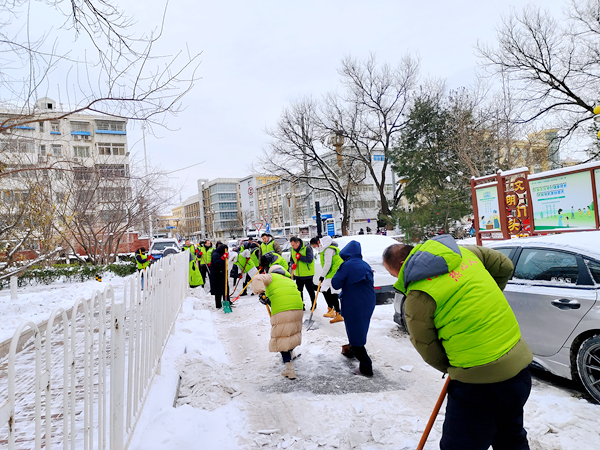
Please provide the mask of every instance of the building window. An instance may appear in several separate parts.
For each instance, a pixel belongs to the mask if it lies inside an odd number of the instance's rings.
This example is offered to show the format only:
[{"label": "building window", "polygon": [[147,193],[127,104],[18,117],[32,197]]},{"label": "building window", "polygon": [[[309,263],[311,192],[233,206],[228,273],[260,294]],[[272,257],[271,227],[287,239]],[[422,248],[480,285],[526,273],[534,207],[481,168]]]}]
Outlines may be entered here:
[{"label": "building window", "polygon": [[62,145],[60,144],[52,144],[51,147],[51,154],[54,156],[61,156],[62,152]]},{"label": "building window", "polygon": [[114,155],[125,156],[125,144],[115,143],[99,143],[98,145],[99,155]]},{"label": "building window", "polygon": [[74,148],[73,146],[74,156],[77,157],[85,158],[90,156],[89,147],[85,146],[75,146]]},{"label": "building window", "polygon": [[44,132],[44,123],[45,122],[41,121],[39,123],[39,130],[40,132]]},{"label": "building window", "polygon": [[124,132],[127,130],[125,129],[126,125],[125,122],[115,121],[96,120],[96,131],[118,132]]},{"label": "building window", "polygon": [[50,123],[51,129],[51,133],[60,134],[60,125],[59,121],[51,121]]},{"label": "building window", "polygon": [[74,179],[78,181],[87,181],[92,179],[92,169],[87,167],[74,167],[73,170],[74,175]]},{"label": "building window", "polygon": [[89,134],[90,128],[90,124],[87,122],[72,121],[70,122],[71,132],[88,132]]},{"label": "building window", "polygon": [[114,164],[99,164],[95,166],[98,173],[102,178],[109,178],[124,177],[127,175],[128,169],[126,165]]}]

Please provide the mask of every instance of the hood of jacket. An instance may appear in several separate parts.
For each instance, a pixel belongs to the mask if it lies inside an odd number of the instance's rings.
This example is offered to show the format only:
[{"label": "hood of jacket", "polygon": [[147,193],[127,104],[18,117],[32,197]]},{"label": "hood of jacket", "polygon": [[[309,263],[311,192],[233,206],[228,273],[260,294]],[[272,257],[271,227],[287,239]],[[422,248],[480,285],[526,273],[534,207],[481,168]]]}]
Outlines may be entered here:
[{"label": "hood of jacket", "polygon": [[227,247],[225,244],[223,244],[219,246],[213,251],[216,253],[222,256],[223,256],[226,251]]},{"label": "hood of jacket", "polygon": [[411,282],[417,281],[445,274],[455,269],[460,266],[462,259],[462,254],[459,247],[454,239],[451,235],[437,236],[414,248],[405,261],[399,273],[398,281],[395,286],[405,294]]},{"label": "hood of jacket", "polygon": [[358,241],[353,240],[348,243],[340,252],[340,257],[345,261],[351,258],[357,258],[362,259],[361,246]]},{"label": "hood of jacket", "polygon": [[320,253],[321,252],[326,248],[332,245],[337,246],[337,243],[333,242],[333,239],[329,236],[325,236],[319,239],[320,244],[319,249]]},{"label": "hood of jacket", "polygon": [[346,282],[348,284],[354,284],[366,280],[373,281],[373,271],[370,265],[363,260],[362,257],[361,247],[360,242],[352,240],[340,252],[340,256],[344,261],[341,267],[347,268],[352,275],[347,277]]}]

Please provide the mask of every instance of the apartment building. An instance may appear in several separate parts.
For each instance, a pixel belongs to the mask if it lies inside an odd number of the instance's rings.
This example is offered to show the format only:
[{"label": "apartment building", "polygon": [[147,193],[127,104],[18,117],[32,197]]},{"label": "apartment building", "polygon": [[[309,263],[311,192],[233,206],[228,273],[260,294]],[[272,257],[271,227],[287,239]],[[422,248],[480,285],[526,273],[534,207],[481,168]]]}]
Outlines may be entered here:
[{"label": "apartment building", "polygon": [[219,178],[205,183],[207,194],[205,204],[211,206],[204,211],[211,217],[212,224],[212,236],[217,239],[235,238],[243,235],[239,183],[239,179],[235,178]]},{"label": "apartment building", "polygon": [[183,216],[184,224],[182,232],[183,237],[195,240],[202,235],[201,228],[200,197],[198,193],[187,198],[183,203]]}]

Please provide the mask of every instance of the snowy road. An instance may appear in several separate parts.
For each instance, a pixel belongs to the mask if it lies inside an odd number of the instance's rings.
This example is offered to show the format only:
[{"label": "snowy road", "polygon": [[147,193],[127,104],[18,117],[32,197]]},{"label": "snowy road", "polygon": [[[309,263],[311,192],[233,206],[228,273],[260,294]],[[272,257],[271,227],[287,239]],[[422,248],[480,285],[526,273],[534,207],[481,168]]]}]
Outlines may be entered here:
[{"label": "snowy road", "polygon": [[[283,367],[280,355],[267,352],[270,327],[266,309],[253,297],[241,297],[231,315],[215,310],[212,298],[197,288],[187,300],[163,359],[163,374],[157,377],[131,446],[133,450],[195,448],[218,449],[288,448],[293,449],[364,449],[414,449],[443,384],[442,375],[424,363],[392,319],[392,305],[377,306],[372,320],[367,348],[373,360],[376,375],[370,380],[350,373],[356,363],[341,356],[341,345],[347,343],[343,324],[330,324],[322,317],[326,304],[321,298],[315,314],[319,328],[305,333],[295,364],[298,380],[286,380],[279,374]],[[580,398],[580,395],[535,379],[532,395],[526,407],[526,424],[532,449],[574,450],[600,448],[600,407]],[[438,449],[444,406],[425,449]],[[178,409],[172,407],[178,376],[177,367],[182,367],[184,376]]]}]

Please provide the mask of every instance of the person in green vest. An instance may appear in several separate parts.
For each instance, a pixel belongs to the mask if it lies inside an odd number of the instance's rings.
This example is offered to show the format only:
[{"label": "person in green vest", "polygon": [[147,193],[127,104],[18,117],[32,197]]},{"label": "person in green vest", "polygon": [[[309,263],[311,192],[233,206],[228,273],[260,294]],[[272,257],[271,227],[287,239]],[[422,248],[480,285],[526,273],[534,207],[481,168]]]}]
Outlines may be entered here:
[{"label": "person in green vest", "polygon": [[260,245],[259,260],[267,253],[272,252],[276,253],[280,255],[282,254],[282,250],[280,244],[274,240],[272,235],[268,233],[263,233],[261,236],[262,242]]},{"label": "person in green vest", "polygon": [[339,294],[341,290],[335,290],[332,285],[331,281],[343,261],[339,254],[341,252],[330,236],[319,238],[315,237],[311,239],[310,243],[313,249],[318,249],[320,253],[321,271],[319,275],[318,281],[321,285],[320,291],[323,295],[328,305],[328,310],[323,317],[331,318],[330,323],[343,322],[343,317],[340,312]]},{"label": "person in green vest", "polygon": [[291,271],[294,279],[302,296],[303,289],[306,288],[312,304],[315,300],[315,294],[313,280],[315,274],[314,263],[314,255],[312,247],[310,245],[306,246],[300,238],[294,236],[290,238],[291,250],[291,258],[290,262],[291,266]]},{"label": "person in green vest", "polygon": [[149,266],[151,262],[154,258],[150,255],[146,255],[146,250],[143,246],[137,250],[135,254],[135,258],[137,270],[142,272],[141,277],[141,285],[143,291],[144,283],[144,279],[145,269]]},{"label": "person in green vest", "polygon": [[[241,251],[237,258],[236,265],[240,268],[241,272],[239,276],[242,279],[245,274],[244,286],[249,282],[252,277],[257,274],[260,266],[258,255],[259,251],[258,246],[254,243],[245,243],[240,248]],[[248,295],[249,289],[245,289],[241,296]]]},{"label": "person in green vest", "polygon": [[189,285],[193,288],[204,285],[204,280],[202,276],[199,268],[198,261],[196,257],[194,248],[195,247],[191,246],[187,248],[192,250],[189,251]]},{"label": "person in green vest", "polygon": [[388,272],[399,280],[393,286],[405,296],[405,315],[411,341],[426,362],[443,373],[449,373],[448,400],[440,445],[441,450],[467,449],[529,449],[523,422],[523,409],[531,389],[531,378],[528,367],[532,360],[532,354],[521,335],[518,323],[502,291],[513,274],[513,265],[510,259],[499,252],[485,247],[469,246],[459,247],[451,235],[440,235],[416,246],[397,244],[388,247],[383,254],[383,263]]},{"label": "person in green vest", "polygon": [[207,280],[207,274],[211,261],[212,253],[214,249],[213,248],[211,241],[208,239],[203,242],[200,242],[196,250],[196,256],[198,260],[201,274],[203,280]]},{"label": "person in green vest", "polygon": [[184,244],[182,248],[183,251],[190,250],[188,249],[193,248],[193,245],[192,245],[190,240],[188,239],[186,239]]},{"label": "person in green vest", "polygon": [[276,253],[272,252],[268,252],[261,257],[260,262],[260,266],[263,270],[263,272],[267,273],[270,267],[274,265],[279,265],[283,267],[290,277],[289,270],[288,262],[280,255]]},{"label": "person in green vest", "polygon": [[286,274],[284,268],[278,265],[274,265],[269,269],[269,273],[257,275],[252,282],[253,292],[258,295],[260,302],[270,307],[271,336],[269,344],[269,352],[281,352],[285,368],[281,375],[289,379],[295,379],[296,375],[292,361],[294,357],[293,350],[301,344],[303,315],[303,301],[295,283]]}]

